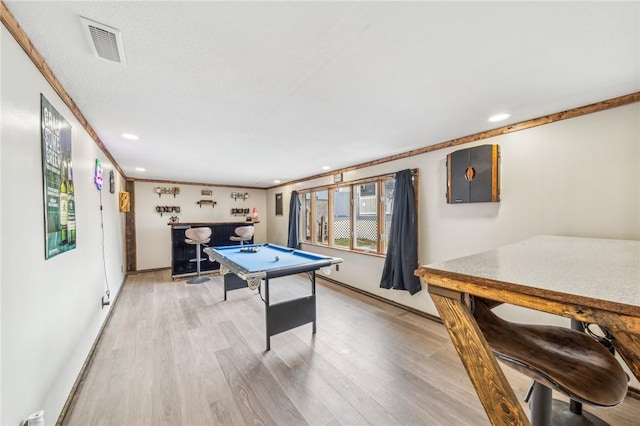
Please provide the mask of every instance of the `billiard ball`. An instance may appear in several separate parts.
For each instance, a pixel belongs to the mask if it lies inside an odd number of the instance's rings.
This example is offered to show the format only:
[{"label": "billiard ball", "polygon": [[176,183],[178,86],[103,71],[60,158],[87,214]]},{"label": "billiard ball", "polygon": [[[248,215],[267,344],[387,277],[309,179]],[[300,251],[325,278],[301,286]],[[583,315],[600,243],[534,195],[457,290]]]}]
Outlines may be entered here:
[{"label": "billiard ball", "polygon": [[275,261],[279,261],[279,259],[280,261],[279,256],[275,256]]}]

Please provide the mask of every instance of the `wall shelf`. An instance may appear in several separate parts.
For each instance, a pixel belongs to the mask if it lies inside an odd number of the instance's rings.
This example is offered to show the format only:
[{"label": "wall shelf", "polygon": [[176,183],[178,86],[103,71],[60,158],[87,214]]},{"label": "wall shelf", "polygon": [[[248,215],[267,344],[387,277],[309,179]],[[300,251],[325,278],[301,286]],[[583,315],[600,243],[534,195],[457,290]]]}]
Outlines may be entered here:
[{"label": "wall shelf", "polygon": [[213,208],[218,203],[212,200],[200,200],[195,203],[198,204],[201,209],[203,205],[211,205]]}]

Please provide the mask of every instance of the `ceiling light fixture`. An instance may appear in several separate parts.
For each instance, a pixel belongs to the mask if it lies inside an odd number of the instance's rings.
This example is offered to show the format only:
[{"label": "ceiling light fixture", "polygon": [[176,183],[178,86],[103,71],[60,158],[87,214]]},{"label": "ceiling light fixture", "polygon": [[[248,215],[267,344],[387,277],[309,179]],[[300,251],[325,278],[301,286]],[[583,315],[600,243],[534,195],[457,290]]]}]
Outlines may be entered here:
[{"label": "ceiling light fixture", "polygon": [[282,182],[280,181],[282,180],[279,180],[275,179],[277,180],[272,181],[277,184]]},{"label": "ceiling light fixture", "polygon": [[493,122],[503,121],[504,120],[510,117],[511,115],[507,113],[499,113],[501,114],[497,114],[490,117],[488,121]]},{"label": "ceiling light fixture", "polygon": [[136,167],[135,170],[140,172],[144,172],[147,170],[144,168],[140,167]]},{"label": "ceiling light fixture", "polygon": [[329,170],[332,168],[329,166],[322,166],[322,169],[325,170]]},{"label": "ceiling light fixture", "polygon": [[138,136],[133,134],[127,133],[123,133],[121,136],[126,139],[131,140],[138,140],[139,138]]}]

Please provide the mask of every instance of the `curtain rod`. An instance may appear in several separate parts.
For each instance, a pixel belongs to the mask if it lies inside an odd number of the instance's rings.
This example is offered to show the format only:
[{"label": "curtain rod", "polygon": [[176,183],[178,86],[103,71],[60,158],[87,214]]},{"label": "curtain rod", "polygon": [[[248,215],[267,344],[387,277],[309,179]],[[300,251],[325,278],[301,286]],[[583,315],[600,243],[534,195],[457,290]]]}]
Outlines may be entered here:
[{"label": "curtain rod", "polygon": [[[397,172],[391,172],[393,173],[388,173],[371,176],[351,181],[329,184],[324,185],[320,185],[313,187],[301,189],[296,192],[304,192],[316,190],[322,188],[328,188],[326,189],[337,187],[350,185],[357,184],[361,182],[365,182],[373,179],[377,179],[383,177],[394,177]],[[410,169],[412,176],[415,176],[418,172],[418,168]]]}]

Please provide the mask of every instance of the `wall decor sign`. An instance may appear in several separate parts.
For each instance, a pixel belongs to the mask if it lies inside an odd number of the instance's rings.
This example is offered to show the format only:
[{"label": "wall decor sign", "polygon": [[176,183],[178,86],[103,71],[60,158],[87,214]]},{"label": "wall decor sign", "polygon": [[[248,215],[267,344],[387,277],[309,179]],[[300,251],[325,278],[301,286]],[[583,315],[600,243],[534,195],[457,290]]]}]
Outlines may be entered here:
[{"label": "wall decor sign", "polygon": [[122,212],[130,212],[130,193],[125,191],[121,191],[120,193],[119,191],[119,211]]},{"label": "wall decor sign", "polygon": [[275,215],[283,215],[283,193],[278,193],[276,194],[275,195]]},{"label": "wall decor sign", "polygon": [[103,168],[99,159],[95,159],[94,178],[94,183],[96,187],[96,189],[101,190],[102,190],[103,186]]},{"label": "wall decor sign", "polygon": [[41,93],[41,136],[43,171],[44,215],[45,237],[45,260],[75,248],[76,244],[75,195],[73,180],[71,134],[71,126],[48,101]]}]

